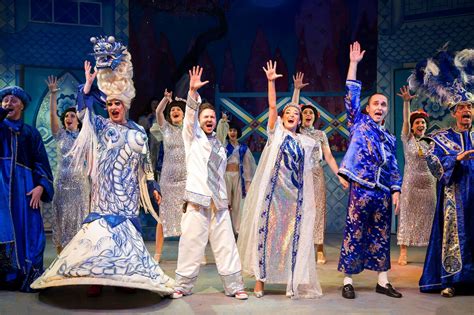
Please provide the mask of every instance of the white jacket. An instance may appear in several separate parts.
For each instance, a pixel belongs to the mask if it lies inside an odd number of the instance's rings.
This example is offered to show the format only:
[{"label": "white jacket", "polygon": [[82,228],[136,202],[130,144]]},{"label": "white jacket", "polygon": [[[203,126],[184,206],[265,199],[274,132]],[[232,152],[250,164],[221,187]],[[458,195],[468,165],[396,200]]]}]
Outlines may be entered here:
[{"label": "white jacket", "polygon": [[[190,202],[206,207],[210,207],[212,201],[218,210],[228,210],[227,194],[224,176],[226,165],[226,156],[225,149],[215,135],[215,131],[209,138],[201,128],[199,124],[198,117],[199,106],[201,105],[201,99],[199,95],[197,102],[188,94],[182,132],[185,150],[187,176],[184,200]],[[214,163],[216,171],[213,171],[210,163]],[[213,153],[213,142],[216,144]],[[216,186],[211,184],[216,182]],[[210,138],[216,139],[210,141]]]}]

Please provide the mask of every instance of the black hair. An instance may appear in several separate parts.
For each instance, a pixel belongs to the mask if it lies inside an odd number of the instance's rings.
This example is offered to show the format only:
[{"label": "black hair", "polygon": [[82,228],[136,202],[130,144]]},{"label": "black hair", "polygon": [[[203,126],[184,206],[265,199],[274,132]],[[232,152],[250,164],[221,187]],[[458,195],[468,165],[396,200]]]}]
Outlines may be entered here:
[{"label": "black hair", "polygon": [[76,117],[78,121],[78,129],[80,130],[82,126],[82,124],[78,117],[76,108],[74,107],[70,107],[63,111],[63,112],[60,116],[60,120],[64,128],[66,127],[65,125],[65,121],[66,115],[68,112],[72,112],[76,114]]},{"label": "black hair", "polygon": [[179,107],[183,112],[184,115],[186,103],[183,101],[177,101],[175,100],[166,105],[164,112],[165,119],[170,123],[171,123],[170,113],[172,108],[175,107]]}]

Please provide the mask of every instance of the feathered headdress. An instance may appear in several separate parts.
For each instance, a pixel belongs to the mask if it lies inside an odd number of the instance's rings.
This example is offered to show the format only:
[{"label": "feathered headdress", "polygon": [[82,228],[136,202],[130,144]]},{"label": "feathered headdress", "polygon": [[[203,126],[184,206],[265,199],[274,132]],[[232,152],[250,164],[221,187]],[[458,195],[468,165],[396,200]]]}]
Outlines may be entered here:
[{"label": "feathered headdress", "polygon": [[415,69],[408,79],[409,87],[418,94],[424,95],[430,98],[435,102],[453,109],[457,104],[465,102],[474,102],[474,66],[474,49],[465,49],[459,52],[454,53],[447,50],[447,44],[432,57],[422,61],[417,64]]}]

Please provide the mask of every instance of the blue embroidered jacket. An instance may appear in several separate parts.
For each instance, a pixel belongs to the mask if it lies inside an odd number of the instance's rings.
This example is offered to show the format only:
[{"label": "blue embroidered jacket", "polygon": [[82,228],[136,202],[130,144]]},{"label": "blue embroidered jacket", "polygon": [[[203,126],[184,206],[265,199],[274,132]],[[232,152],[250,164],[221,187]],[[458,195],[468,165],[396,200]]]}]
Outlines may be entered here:
[{"label": "blue embroidered jacket", "polygon": [[350,143],[339,169],[339,174],[349,180],[354,181],[368,188],[373,188],[377,187],[385,191],[395,192],[401,190],[401,185],[402,179],[400,174],[396,157],[396,138],[392,135],[384,128],[380,126],[368,115],[361,112],[360,104],[361,82],[359,81],[348,80],[346,83],[346,90],[345,105],[347,113],[348,125],[350,129]]}]

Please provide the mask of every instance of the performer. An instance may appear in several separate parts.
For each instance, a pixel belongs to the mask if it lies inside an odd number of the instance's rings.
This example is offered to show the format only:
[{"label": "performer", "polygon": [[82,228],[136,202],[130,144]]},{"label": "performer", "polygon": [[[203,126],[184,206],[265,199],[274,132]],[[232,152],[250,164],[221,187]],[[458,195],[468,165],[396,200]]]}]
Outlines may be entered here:
[{"label": "performer", "polygon": [[224,175],[226,164],[225,150],[215,134],[216,120],[215,110],[210,103],[201,104],[201,99],[197,90],[209,82],[207,81],[201,82],[202,68],[196,66],[189,71],[190,83],[182,132],[185,150],[187,178],[184,199],[186,203],[184,207],[185,211],[182,217],[181,226],[182,234],[180,239],[176,275],[176,286],[172,298],[178,298],[190,294],[198,276],[200,265],[206,246],[209,240],[213,251],[217,268],[223,283],[225,294],[241,300],[249,298],[244,289],[240,260],[232,230],[231,220],[229,214]]},{"label": "performer", "polygon": [[[317,246],[317,264],[326,264],[326,258],[324,252],[324,237],[326,221],[326,186],[324,172],[321,163],[323,157],[340,182],[344,189],[347,189],[349,186],[348,182],[337,173],[339,169],[337,163],[332,154],[325,132],[314,128],[314,126],[320,116],[319,112],[313,105],[301,105],[302,117],[301,133],[310,137],[316,141],[316,145],[312,153],[313,169],[312,167],[313,178],[316,213],[314,232],[314,242]],[[294,85],[294,90],[292,99],[292,103],[299,104],[299,97],[301,89],[309,83],[303,83],[304,73],[299,72],[293,77]]]},{"label": "performer", "polygon": [[[164,274],[157,262],[148,253],[141,235],[138,215],[140,204],[158,220],[151,201],[160,202],[159,189],[153,179],[153,172],[150,161],[146,134],[143,128],[132,121],[126,119],[131,102],[135,95],[131,57],[125,46],[110,36],[109,38],[92,38],[97,72],[90,73],[91,65],[87,60],[84,65],[87,84],[79,88],[78,101],[78,111],[84,116],[82,130],[72,150],[74,167],[81,167],[85,158],[89,163],[92,182],[91,212],[85,220],[83,226],[43,275],[32,284],[32,288],[42,288],[55,286],[91,284],[88,295],[99,295],[103,285],[145,289],[164,295],[172,294],[174,281]],[[109,119],[94,115],[92,110],[94,101],[102,102],[105,98]],[[97,74],[99,90],[92,85]]]},{"label": "performer", "polygon": [[376,93],[369,98],[365,113],[361,111],[360,104],[361,82],[356,80],[357,68],[358,64],[363,58],[365,51],[361,51],[360,44],[356,42],[350,46],[350,63],[347,76],[345,105],[347,110],[348,124],[351,134],[349,146],[338,173],[350,182],[350,191],[348,208],[338,270],[345,273],[342,297],[350,299],[355,299],[355,292],[351,275],[360,273],[365,269],[378,271],[378,282],[376,286],[376,292],[395,298],[401,298],[402,294],[393,288],[389,282],[387,272],[390,268],[390,247],[391,211],[390,204],[391,200],[397,212],[399,201],[401,179],[396,158],[396,139],[383,126],[383,121],[388,111],[388,99],[382,94]]},{"label": "performer", "polygon": [[53,241],[59,254],[62,250],[79,230],[85,217],[89,214],[90,190],[88,176],[82,171],[75,171],[71,166],[71,158],[67,154],[71,149],[79,133],[81,124],[77,116],[75,107],[66,108],[61,115],[61,122],[64,128],[60,128],[57,113],[57,93],[59,90],[56,77],[50,75],[46,81],[50,94],[50,118],[51,130],[57,144],[58,155],[58,162],[54,185],[55,194],[52,202],[53,214],[53,222],[52,226],[53,236]]},{"label": "performer", "polygon": [[472,295],[474,283],[474,163],[474,130],[472,124],[474,96],[474,81],[472,75],[472,65],[474,61],[474,50],[466,49],[455,54],[445,50],[441,50],[433,57],[418,64],[413,75],[409,79],[410,87],[421,95],[425,94],[440,104],[449,107],[456,122],[455,126],[437,131],[429,136],[434,141],[432,150],[427,153],[427,163],[432,173],[437,179],[437,202],[431,234],[422,275],[419,283],[421,292],[440,292],[443,297],[452,297],[458,293],[468,293]]},{"label": "performer", "polygon": [[407,246],[427,246],[429,239],[436,203],[436,180],[431,173],[426,162],[425,156],[429,148],[429,144],[422,140],[428,125],[428,114],[421,109],[410,113],[410,101],[415,97],[409,94],[408,87],[401,87],[399,96],[403,99],[403,115],[404,119],[401,137],[404,149],[405,165],[400,206],[399,217],[399,222],[397,238],[400,249],[400,255],[397,263],[402,266],[407,264]]},{"label": "performer", "polygon": [[43,254],[45,247],[45,237],[40,208],[40,201],[49,202],[53,199],[53,178],[44,145],[40,134],[37,129],[25,124],[22,119],[23,110],[32,99],[22,88],[15,86],[0,89],[0,96],[2,103],[0,110],[0,268],[0,289],[17,290],[24,292],[32,292],[30,285],[43,272]]},{"label": "performer", "polygon": [[224,112],[217,126],[217,137],[226,148],[227,162],[225,178],[233,229],[235,235],[239,234],[241,218],[242,216],[241,208],[243,205],[243,201],[246,195],[256,168],[255,160],[250,150],[246,144],[241,144],[238,140],[241,136],[241,129],[235,124],[231,122],[229,124],[227,115]]},{"label": "performer", "polygon": [[282,117],[277,116],[275,80],[283,75],[276,73],[276,62],[269,61],[264,69],[268,82],[268,93],[269,111],[267,132],[268,139],[260,160],[254,179],[251,184],[243,208],[243,219],[238,241],[239,252],[243,260],[244,271],[257,279],[253,293],[258,297],[263,297],[264,283],[287,283],[286,296],[293,298],[313,298],[321,296],[322,292],[317,276],[313,240],[313,232],[315,216],[315,202],[312,178],[311,165],[311,153],[316,144],[314,140],[297,132],[301,122],[299,105],[291,103],[285,106],[282,112]]},{"label": "performer", "polygon": [[185,102],[180,100],[176,101],[172,101],[172,93],[165,90],[163,98],[156,108],[156,121],[150,129],[150,133],[158,138],[161,137],[163,142],[164,148],[163,165],[160,177],[160,182],[161,192],[163,196],[163,202],[160,206],[160,215],[161,223],[157,224],[155,248],[156,246],[155,260],[159,261],[161,257],[164,237],[181,236],[181,223],[183,200],[186,182],[186,170],[184,146],[182,135],[182,127],[184,112]]}]

